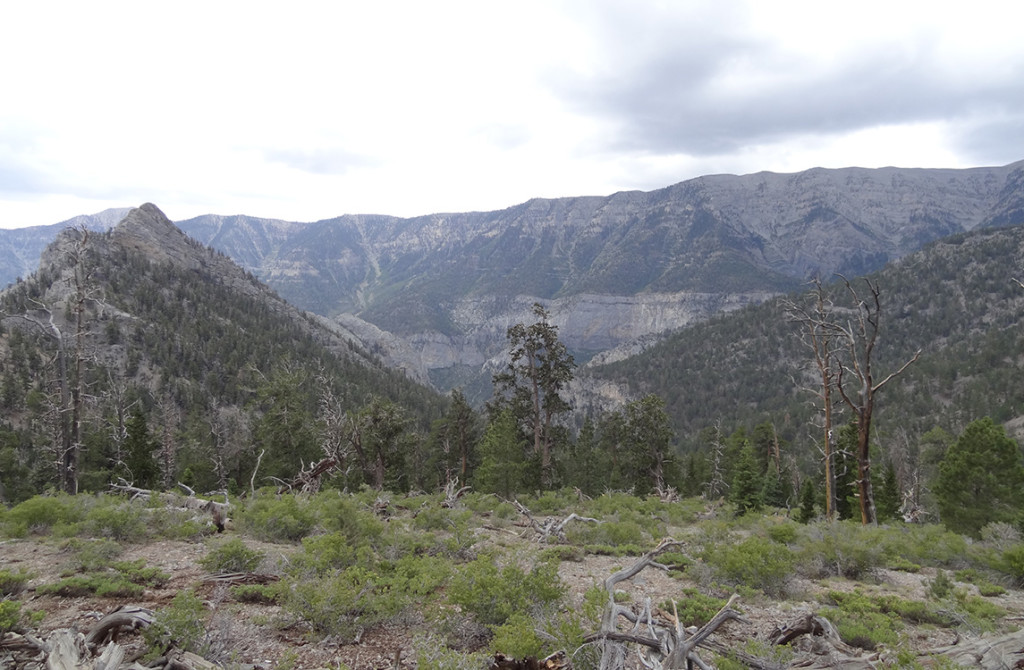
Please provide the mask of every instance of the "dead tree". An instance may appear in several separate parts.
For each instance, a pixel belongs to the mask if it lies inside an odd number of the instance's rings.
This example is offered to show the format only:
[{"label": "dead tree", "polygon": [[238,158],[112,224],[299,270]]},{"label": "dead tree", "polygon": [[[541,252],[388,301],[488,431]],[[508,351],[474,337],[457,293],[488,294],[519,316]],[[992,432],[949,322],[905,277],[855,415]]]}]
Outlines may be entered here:
[{"label": "dead tree", "polygon": [[[631,566],[618,571],[605,579],[604,586],[608,596],[599,631],[584,638],[585,643],[601,645],[600,670],[619,670],[624,667],[630,651],[629,645],[634,645],[641,662],[645,667],[657,670],[697,666],[703,670],[710,670],[710,666],[697,655],[697,647],[709,646],[709,638],[716,630],[729,621],[748,623],[732,606],[738,596],[733,596],[727,603],[707,624],[696,630],[683,628],[677,616],[673,615],[669,621],[654,614],[650,598],[646,599],[639,612],[618,603],[615,598],[617,584],[632,578],[648,567],[667,569],[656,560],[662,553],[681,547],[682,543],[666,538],[654,549],[640,558]],[[619,628],[622,620],[631,626],[628,631]]]},{"label": "dead tree", "polygon": [[874,379],[873,360],[880,330],[881,306],[879,286],[868,279],[864,279],[870,294],[863,300],[850,282],[844,278],[845,285],[855,304],[855,319],[845,324],[833,321],[826,325],[846,346],[846,355],[838,367],[836,386],[843,400],[853,413],[857,424],[857,443],[856,454],[858,467],[857,482],[862,523],[866,525],[876,523],[876,515],[871,481],[870,432],[877,393],[890,381],[902,373],[920,357],[920,350],[897,370],[878,382]]},{"label": "dead tree", "polygon": [[526,517],[530,525],[539,534],[538,543],[547,544],[553,534],[560,542],[568,542],[565,533],[565,527],[571,522],[575,520],[586,522],[601,523],[598,519],[580,516],[573,513],[561,520],[552,518],[540,523],[535,519],[528,508],[517,500],[513,500],[513,504],[520,513]]},{"label": "dead tree", "polygon": [[791,318],[801,326],[805,343],[810,347],[820,380],[820,390],[813,391],[819,399],[823,417],[822,436],[822,451],[825,474],[825,515],[828,520],[835,519],[836,503],[833,438],[832,432],[834,400],[832,396],[835,380],[835,370],[832,362],[835,333],[828,325],[831,320],[832,307],[820,280],[816,278],[812,283],[814,288],[811,294],[813,306],[809,309],[795,302],[785,302],[784,306]]}]

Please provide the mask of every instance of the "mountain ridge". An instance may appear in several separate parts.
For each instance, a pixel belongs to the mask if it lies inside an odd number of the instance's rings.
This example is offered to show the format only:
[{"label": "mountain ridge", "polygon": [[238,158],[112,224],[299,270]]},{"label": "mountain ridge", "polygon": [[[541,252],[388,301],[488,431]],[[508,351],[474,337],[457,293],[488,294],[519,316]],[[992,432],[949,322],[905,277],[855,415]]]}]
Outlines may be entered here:
[{"label": "mountain ridge", "polygon": [[188,235],[225,253],[299,307],[371,332],[352,320],[358,318],[384,334],[381,353],[390,364],[439,379],[454,366],[480,367],[502,353],[506,327],[529,317],[533,302],[547,304],[564,340],[582,361],[615,350],[634,351],[637,342],[796,288],[811,276],[862,275],[948,234],[1024,221],[1024,161],[1003,166],[962,169],[888,168],[813,169],[801,172],[702,176],[653,191],[624,191],[608,195],[529,200],[502,210],[428,215],[406,218],[377,215],[347,215],[304,224],[252,217],[204,215],[176,223]]}]

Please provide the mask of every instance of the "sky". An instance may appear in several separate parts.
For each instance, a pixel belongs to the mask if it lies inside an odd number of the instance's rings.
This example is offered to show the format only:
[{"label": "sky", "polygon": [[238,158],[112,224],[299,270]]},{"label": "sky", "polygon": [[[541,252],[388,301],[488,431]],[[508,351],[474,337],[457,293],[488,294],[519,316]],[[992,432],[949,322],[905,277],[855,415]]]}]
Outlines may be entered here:
[{"label": "sky", "polygon": [[785,0],[629,1],[289,1],[180,0],[175,2],[39,1],[4,3],[0,45],[0,228],[53,224],[81,214],[154,202],[174,221],[204,214],[245,215],[307,222],[356,213],[401,216],[504,209],[534,197],[605,195],[624,190],[653,190],[706,174],[800,171],[814,167],[970,167],[1004,165],[1024,158],[1024,4],[1014,0],[839,2]]}]

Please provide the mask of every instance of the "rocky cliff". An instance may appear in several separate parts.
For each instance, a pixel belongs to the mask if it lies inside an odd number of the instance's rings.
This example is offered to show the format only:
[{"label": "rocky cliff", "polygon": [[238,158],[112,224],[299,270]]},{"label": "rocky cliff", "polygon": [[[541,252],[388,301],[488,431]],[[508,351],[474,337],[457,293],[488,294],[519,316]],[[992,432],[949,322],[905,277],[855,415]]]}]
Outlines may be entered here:
[{"label": "rocky cliff", "polygon": [[815,169],[793,174],[714,175],[694,179],[652,192],[625,192],[602,196],[532,200],[501,211],[439,214],[410,218],[354,214],[308,224],[241,216],[203,216],[176,224],[188,235],[227,254],[297,306],[336,320],[339,327],[361,336],[395,366],[440,378],[438,372],[462,366],[479,369],[503,353],[507,326],[530,318],[533,302],[545,303],[562,337],[582,362],[595,355],[604,360],[634,352],[655,336],[798,287],[812,276],[857,275],[875,270],[941,237],[986,226],[1016,225],[1024,221],[1024,161],[1006,166],[965,170],[885,169]]}]

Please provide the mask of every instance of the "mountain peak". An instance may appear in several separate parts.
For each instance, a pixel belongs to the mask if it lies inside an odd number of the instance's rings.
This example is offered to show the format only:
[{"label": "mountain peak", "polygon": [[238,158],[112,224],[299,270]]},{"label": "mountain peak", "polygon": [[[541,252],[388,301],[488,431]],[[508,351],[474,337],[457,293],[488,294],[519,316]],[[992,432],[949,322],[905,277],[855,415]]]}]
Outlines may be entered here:
[{"label": "mountain peak", "polygon": [[131,210],[112,230],[112,237],[124,247],[141,252],[153,261],[160,262],[169,262],[175,265],[191,268],[200,268],[203,264],[201,255],[197,253],[198,245],[187,236],[153,203],[146,203]]}]

